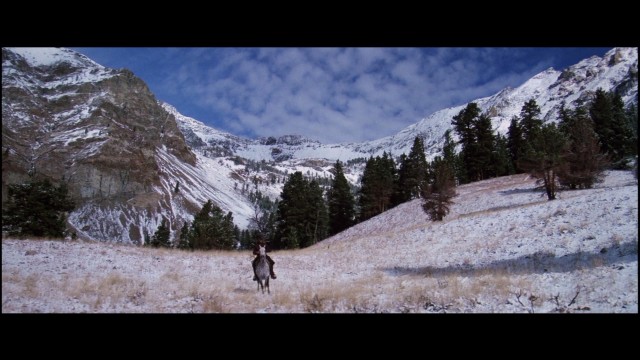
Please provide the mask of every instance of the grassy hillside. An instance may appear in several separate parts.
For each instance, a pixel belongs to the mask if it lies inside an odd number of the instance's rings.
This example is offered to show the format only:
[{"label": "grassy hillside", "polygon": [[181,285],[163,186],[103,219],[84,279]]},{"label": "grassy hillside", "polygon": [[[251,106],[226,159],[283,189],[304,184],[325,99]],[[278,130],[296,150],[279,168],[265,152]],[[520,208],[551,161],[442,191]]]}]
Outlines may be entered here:
[{"label": "grassy hillside", "polygon": [[271,295],[258,294],[249,263],[253,257],[249,252],[187,252],[141,248],[113,244],[9,239],[2,240],[2,312],[567,312],[638,312],[638,213],[637,182],[630,172],[608,172],[605,181],[594,189],[561,192],[558,200],[548,202],[535,187],[534,180],[525,175],[511,176],[460,186],[450,216],[440,223],[428,222],[418,200],[404,204],[307,249],[273,252],[278,280],[271,280]]}]

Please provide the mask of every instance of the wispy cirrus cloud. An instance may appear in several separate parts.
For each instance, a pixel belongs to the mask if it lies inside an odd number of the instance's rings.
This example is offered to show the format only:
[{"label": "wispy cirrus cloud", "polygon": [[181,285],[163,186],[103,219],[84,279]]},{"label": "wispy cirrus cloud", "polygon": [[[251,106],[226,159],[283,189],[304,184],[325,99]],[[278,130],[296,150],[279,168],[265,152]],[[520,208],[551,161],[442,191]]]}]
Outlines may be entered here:
[{"label": "wispy cirrus cloud", "polygon": [[388,136],[442,108],[463,104],[474,99],[490,95],[508,86],[518,86],[532,76],[551,66],[557,66],[556,54],[562,55],[561,49],[503,48],[177,48],[173,49],[139,49],[131,51],[130,62],[138,65],[144,78],[160,98],[174,105],[182,112],[219,129],[250,137],[291,134],[299,134],[328,143],[362,141]]},{"label": "wispy cirrus cloud", "polygon": [[216,119],[199,119],[205,121],[213,121],[217,126],[232,132],[255,136],[300,134],[326,142],[341,142],[369,140],[390,135],[442,108],[455,105],[496,92],[506,86],[520,83],[550,65],[550,61],[543,61],[521,70],[512,66],[512,70],[500,68],[494,59],[506,56],[519,57],[508,49],[426,49],[404,48],[291,48],[225,49],[207,49],[205,57],[202,49],[186,49],[179,54],[182,65],[165,79],[164,87],[169,91],[187,96],[200,107],[209,110]]}]

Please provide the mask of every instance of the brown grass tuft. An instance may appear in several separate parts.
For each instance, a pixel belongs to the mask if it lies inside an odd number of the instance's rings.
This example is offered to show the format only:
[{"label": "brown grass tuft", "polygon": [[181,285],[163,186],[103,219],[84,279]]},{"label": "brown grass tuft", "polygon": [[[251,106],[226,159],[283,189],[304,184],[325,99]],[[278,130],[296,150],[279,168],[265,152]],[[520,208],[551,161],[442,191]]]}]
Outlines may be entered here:
[{"label": "brown grass tuft", "polygon": [[219,296],[208,296],[207,298],[203,300],[203,305],[202,311],[206,313],[221,313],[226,312],[226,309],[223,302],[222,298]]},{"label": "brown grass tuft", "polygon": [[36,275],[32,274],[28,276],[24,279],[23,286],[23,294],[28,297],[34,298],[39,296],[38,285],[38,278]]},{"label": "brown grass tuft", "polygon": [[324,305],[326,299],[324,297],[320,297],[317,293],[312,294],[304,292],[306,293],[301,294],[300,300],[303,305],[305,312],[316,313],[323,312],[325,308]]}]

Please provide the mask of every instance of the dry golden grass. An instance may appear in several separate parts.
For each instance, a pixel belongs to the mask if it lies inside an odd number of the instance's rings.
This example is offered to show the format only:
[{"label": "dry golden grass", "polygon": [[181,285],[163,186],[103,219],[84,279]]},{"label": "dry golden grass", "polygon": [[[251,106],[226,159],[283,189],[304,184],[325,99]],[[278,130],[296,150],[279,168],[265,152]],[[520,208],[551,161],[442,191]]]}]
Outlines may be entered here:
[{"label": "dry golden grass", "polygon": [[[299,305],[299,297],[294,296],[291,291],[282,291],[281,290],[272,292],[271,296],[273,296],[273,302],[284,308],[295,308],[295,306]],[[253,289],[246,293],[250,298],[255,296],[253,293]]]},{"label": "dry golden grass", "polygon": [[300,302],[306,312],[319,312],[352,311],[353,308],[363,310],[371,307],[372,300],[381,292],[380,288],[380,274],[375,274],[370,278],[359,278],[350,282],[336,286],[333,284],[326,284],[311,288],[306,288],[302,293],[300,297]]},{"label": "dry golden grass", "polygon": [[213,296],[211,295],[203,300],[202,311],[206,313],[221,313],[226,312],[223,302],[222,298],[219,296]]},{"label": "dry golden grass", "polygon": [[62,242],[67,241],[63,238],[47,237],[39,237],[29,236],[25,238],[26,237],[14,236],[9,237],[7,236],[2,236],[2,239],[22,240],[35,241],[53,241]]},{"label": "dry golden grass", "polygon": [[313,313],[317,313],[326,312],[328,309],[324,307],[328,305],[327,300],[324,296],[320,296],[316,293],[306,292],[300,295],[300,302],[302,303],[305,312]]},{"label": "dry golden grass", "polygon": [[625,238],[617,233],[615,233],[611,236],[610,240],[612,244],[616,246],[620,246],[621,241]]},{"label": "dry golden grass", "polygon": [[70,297],[75,298],[80,298],[84,296],[91,288],[90,281],[90,277],[87,275],[81,278],[76,278],[73,280],[68,280],[64,289]]},{"label": "dry golden grass", "polygon": [[168,271],[163,275],[163,279],[166,281],[171,282],[176,282],[180,281],[180,274],[175,270],[173,269]]},{"label": "dry golden grass", "polygon": [[40,294],[38,288],[38,278],[36,275],[32,274],[32,275],[27,276],[22,283],[23,288],[22,293],[24,296],[34,298],[38,297]]},{"label": "dry golden grass", "polygon": [[3,270],[2,275],[2,283],[4,284],[15,283],[19,283],[21,280],[21,278],[17,272],[4,272]]},{"label": "dry golden grass", "polygon": [[[625,229],[603,232],[586,219],[584,229],[577,225],[584,221],[570,206],[550,204],[528,216],[520,211],[521,205],[516,214],[497,207],[438,223],[415,220],[405,225],[401,224],[405,213],[400,213],[381,221],[354,227],[342,234],[305,249],[272,252],[278,279],[270,281],[271,294],[262,294],[252,280],[251,252],[201,251],[182,251],[79,242],[53,243],[11,242],[3,247],[3,311],[20,312],[22,304],[27,304],[27,310],[51,311],[126,312],[205,312],[209,313],[264,312],[511,312],[551,311],[548,292],[580,281],[585,275],[606,274],[603,257],[593,256],[588,264],[582,261],[566,265],[578,271],[540,273],[540,265],[550,261],[559,261],[561,255],[584,251],[596,252],[613,244],[627,244],[630,232]],[[580,232],[582,242],[559,234]],[[4,249],[15,250],[11,262],[5,262]],[[628,274],[628,270],[611,272],[613,276]],[[637,282],[624,288],[637,292]],[[522,224],[514,225],[509,220],[522,218]],[[25,251],[35,251],[34,256],[25,256]],[[48,274],[46,280],[32,275]],[[41,305],[50,299],[55,306]]]},{"label": "dry golden grass", "polygon": [[148,292],[148,288],[145,283],[138,283],[130,292],[126,300],[136,306],[141,306],[145,304],[146,300],[146,296]]},{"label": "dry golden grass", "polygon": [[[509,292],[524,285],[512,280],[507,269],[478,269],[470,278],[467,270],[438,277],[410,276],[390,277],[382,271],[371,269],[369,263],[384,267],[385,263],[380,263],[381,254],[371,242],[365,244],[369,248],[352,258],[341,256],[340,252],[331,251],[321,254],[307,249],[299,251],[279,251],[273,255],[276,260],[276,272],[285,272],[277,280],[271,280],[271,294],[262,294],[251,280],[250,262],[253,257],[249,252],[236,253],[224,252],[177,252],[172,250],[123,247],[119,253],[142,255],[148,263],[141,268],[158,267],[162,269],[156,277],[147,277],[143,280],[134,280],[134,275],[115,270],[73,278],[66,275],[57,279],[62,296],[71,298],[87,311],[106,312],[125,307],[126,311],[189,312],[369,312],[402,312],[445,311],[475,304],[477,298],[483,296],[509,297]],[[477,252],[499,247],[499,240],[494,239],[481,246],[474,243]],[[386,259],[390,264],[412,259],[398,247],[398,256]],[[314,270],[330,265],[333,270],[321,277],[314,276]],[[475,259],[471,255],[465,258],[464,265],[473,268]],[[2,275],[5,281],[16,280],[8,273]],[[237,272],[238,267],[246,269],[246,274]],[[29,285],[35,289],[33,278]],[[166,305],[168,300],[175,305]],[[332,281],[324,281],[326,276]]]}]

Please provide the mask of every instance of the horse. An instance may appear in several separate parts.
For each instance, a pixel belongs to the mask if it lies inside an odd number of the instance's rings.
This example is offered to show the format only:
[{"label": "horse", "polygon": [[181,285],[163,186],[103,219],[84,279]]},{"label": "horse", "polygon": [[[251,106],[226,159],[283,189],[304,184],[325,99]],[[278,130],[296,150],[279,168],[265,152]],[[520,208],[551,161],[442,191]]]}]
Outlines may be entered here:
[{"label": "horse", "polygon": [[269,265],[266,256],[266,247],[263,245],[259,245],[259,259],[256,266],[255,272],[258,279],[258,292],[261,288],[264,295],[265,286],[267,288],[267,292],[270,294],[269,284],[269,280],[270,276]]}]

